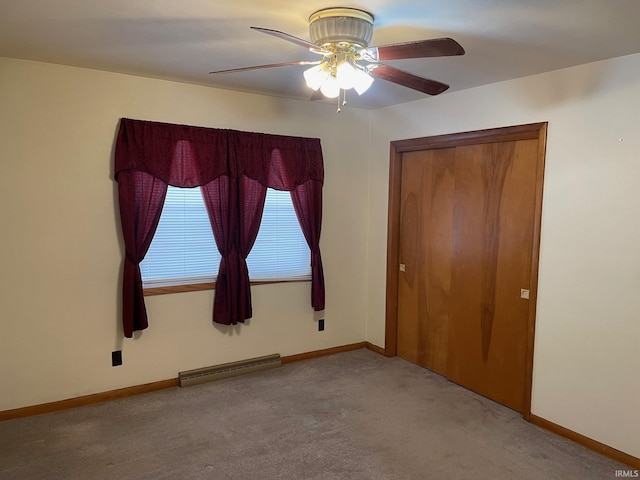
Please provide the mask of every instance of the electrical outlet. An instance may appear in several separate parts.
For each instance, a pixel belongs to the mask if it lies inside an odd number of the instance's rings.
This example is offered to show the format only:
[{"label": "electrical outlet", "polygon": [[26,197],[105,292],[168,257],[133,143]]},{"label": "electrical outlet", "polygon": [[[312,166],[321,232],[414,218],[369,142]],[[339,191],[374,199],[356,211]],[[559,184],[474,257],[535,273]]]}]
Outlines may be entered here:
[{"label": "electrical outlet", "polygon": [[318,331],[324,331],[325,327],[325,323],[324,319],[319,319],[318,322]]},{"label": "electrical outlet", "polygon": [[118,366],[122,365],[122,351],[113,351],[112,354],[112,366]]}]

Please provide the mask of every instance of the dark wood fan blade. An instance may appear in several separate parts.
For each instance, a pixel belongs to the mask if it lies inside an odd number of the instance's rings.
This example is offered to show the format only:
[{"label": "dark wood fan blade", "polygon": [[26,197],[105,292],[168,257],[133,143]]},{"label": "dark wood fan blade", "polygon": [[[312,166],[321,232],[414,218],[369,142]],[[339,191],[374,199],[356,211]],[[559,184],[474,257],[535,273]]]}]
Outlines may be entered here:
[{"label": "dark wood fan blade", "polygon": [[441,38],[435,39],[386,45],[368,48],[362,53],[365,59],[373,61],[382,61],[415,58],[421,58],[460,55],[465,53],[464,48],[454,40],[450,38]]},{"label": "dark wood fan blade", "polygon": [[221,74],[234,73],[255,70],[273,68],[278,67],[298,65],[316,65],[320,63],[320,61],[295,61],[293,62],[288,62],[272,64],[261,65],[257,66],[244,67],[231,69],[216,71],[208,72],[211,74]]},{"label": "dark wood fan blade", "polygon": [[431,95],[437,95],[447,90],[449,85],[426,78],[417,76],[399,69],[385,65],[378,65],[369,72],[373,77],[378,78],[422,92]]},{"label": "dark wood fan blade", "polygon": [[265,28],[257,27],[250,27],[251,29],[270,35],[280,38],[295,44],[309,49],[316,52],[321,53],[325,52],[321,48],[314,44],[310,42],[280,31]]}]

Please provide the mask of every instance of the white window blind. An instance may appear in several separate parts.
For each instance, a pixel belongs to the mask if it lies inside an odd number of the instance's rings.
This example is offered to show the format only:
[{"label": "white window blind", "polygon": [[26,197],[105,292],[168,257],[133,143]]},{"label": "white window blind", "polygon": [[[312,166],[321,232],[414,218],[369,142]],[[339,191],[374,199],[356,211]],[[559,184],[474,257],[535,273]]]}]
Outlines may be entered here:
[{"label": "white window blind", "polygon": [[217,272],[221,256],[217,249],[202,196],[200,188],[181,188],[169,186],[158,227],[148,251],[141,265],[141,269],[144,286],[173,285],[213,281]]},{"label": "white window blind", "polygon": [[295,280],[311,278],[310,255],[310,250],[303,235],[291,200],[290,192],[267,189],[267,193],[261,225],[256,241],[247,259],[250,278],[254,280]]},{"label": "white window blind", "polygon": [[[159,224],[150,247],[141,266],[144,287],[188,284],[215,281],[220,261],[220,255],[216,247],[200,188],[181,188],[169,186]],[[311,274],[310,263],[310,252],[299,226],[291,200],[290,193],[268,189],[262,221],[256,241],[247,261],[251,280],[288,280],[309,279]]]}]

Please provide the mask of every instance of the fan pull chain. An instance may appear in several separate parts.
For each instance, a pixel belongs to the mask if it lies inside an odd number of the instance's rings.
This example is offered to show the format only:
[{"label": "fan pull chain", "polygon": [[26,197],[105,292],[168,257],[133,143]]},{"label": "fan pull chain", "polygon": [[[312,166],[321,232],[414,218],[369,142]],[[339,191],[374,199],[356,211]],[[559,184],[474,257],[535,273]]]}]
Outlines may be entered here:
[{"label": "fan pull chain", "polygon": [[346,90],[340,90],[340,93],[337,98],[338,100],[337,113],[341,113],[341,106],[342,106],[346,105],[347,101],[346,100]]}]

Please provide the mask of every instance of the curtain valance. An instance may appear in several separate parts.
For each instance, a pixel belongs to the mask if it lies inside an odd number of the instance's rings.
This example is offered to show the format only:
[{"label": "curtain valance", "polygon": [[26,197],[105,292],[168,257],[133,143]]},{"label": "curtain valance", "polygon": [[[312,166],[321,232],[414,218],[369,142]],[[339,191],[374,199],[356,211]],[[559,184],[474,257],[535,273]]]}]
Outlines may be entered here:
[{"label": "curtain valance", "polygon": [[205,185],[224,174],[234,178],[243,175],[252,178],[267,187],[290,191],[309,180],[323,182],[324,174],[320,139],[287,136],[161,123],[122,118],[115,151],[115,172],[116,180],[120,172],[127,170],[141,171],[152,175],[167,184],[180,187],[192,187]]},{"label": "curtain valance", "polygon": [[233,131],[228,131],[229,145],[229,157],[238,176],[244,175],[259,182],[266,187],[290,191],[309,180],[314,180],[322,183],[324,177],[322,153],[319,139],[294,137]]}]

